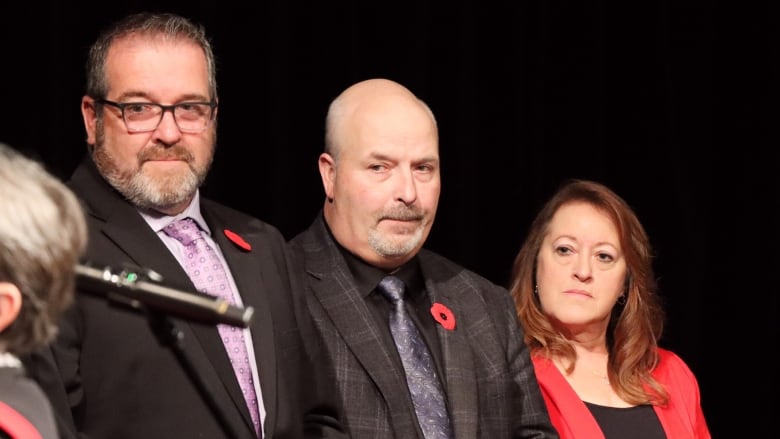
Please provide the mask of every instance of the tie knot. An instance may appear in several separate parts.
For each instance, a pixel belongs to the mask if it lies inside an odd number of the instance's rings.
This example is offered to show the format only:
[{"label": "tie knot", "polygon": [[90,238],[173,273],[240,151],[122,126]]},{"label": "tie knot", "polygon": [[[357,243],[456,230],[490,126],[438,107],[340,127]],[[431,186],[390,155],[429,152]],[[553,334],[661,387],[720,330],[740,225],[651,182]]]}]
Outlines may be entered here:
[{"label": "tie knot", "polygon": [[165,234],[181,242],[186,246],[192,242],[202,237],[201,232],[198,226],[192,218],[187,217],[173,222],[164,227],[163,230]]},{"label": "tie knot", "polygon": [[387,276],[382,279],[378,285],[378,290],[389,300],[393,303],[397,303],[403,300],[405,288],[405,284],[400,278],[393,276]]}]

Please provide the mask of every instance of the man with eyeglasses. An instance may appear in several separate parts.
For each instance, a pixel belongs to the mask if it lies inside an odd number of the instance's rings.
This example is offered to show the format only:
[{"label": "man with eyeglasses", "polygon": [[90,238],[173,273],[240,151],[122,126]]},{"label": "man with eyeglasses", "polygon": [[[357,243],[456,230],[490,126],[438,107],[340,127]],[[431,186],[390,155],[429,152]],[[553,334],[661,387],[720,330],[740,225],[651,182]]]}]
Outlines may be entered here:
[{"label": "man with eyeglasses", "polygon": [[148,102],[134,102],[120,103],[101,98],[96,100],[96,104],[109,105],[119,109],[128,131],[132,133],[142,133],[156,130],[163,118],[166,111],[171,111],[177,126],[182,133],[200,133],[206,129],[215,115],[216,101],[206,102],[183,102],[172,105],[164,105]]},{"label": "man with eyeglasses", "polygon": [[[200,196],[199,189],[212,163],[216,143],[218,103],[214,55],[203,28],[177,15],[143,13],[126,17],[101,34],[88,53],[86,94],[81,102],[89,152],[68,183],[85,204],[90,232],[86,261],[108,267],[143,267],[161,275],[165,283],[198,294],[217,294],[198,277],[207,270],[220,281],[218,287],[234,293],[230,299],[236,306],[253,307],[254,313],[247,328],[186,319],[149,306],[110,300],[111,294],[80,294],[62,322],[60,334],[47,350],[25,359],[29,372],[46,391],[57,413],[61,437],[122,438],[260,438],[345,437],[341,423],[341,410],[331,383],[324,379],[327,364],[301,296],[292,261],[282,234],[273,226]],[[192,271],[191,266],[208,255],[213,265]],[[207,246],[194,250],[190,245],[203,239]],[[189,230],[199,237],[184,239]],[[232,356],[247,351],[240,360]]]}]

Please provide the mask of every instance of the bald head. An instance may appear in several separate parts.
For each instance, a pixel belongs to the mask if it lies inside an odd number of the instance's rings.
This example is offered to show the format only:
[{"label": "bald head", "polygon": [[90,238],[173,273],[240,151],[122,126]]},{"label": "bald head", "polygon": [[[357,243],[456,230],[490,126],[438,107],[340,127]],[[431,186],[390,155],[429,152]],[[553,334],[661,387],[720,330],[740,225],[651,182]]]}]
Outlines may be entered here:
[{"label": "bald head", "polygon": [[404,264],[416,255],[426,240],[435,217],[440,190],[438,134],[435,118],[428,106],[402,85],[386,79],[372,79],[360,82],[348,88],[335,99],[329,109],[326,125],[326,151],[320,155],[319,168],[327,199],[323,211],[325,219],[337,241],[345,248],[368,263],[390,272]]},{"label": "bald head", "polygon": [[[381,78],[375,78],[359,82],[349,87],[333,100],[329,108],[326,121],[325,151],[338,160],[339,150],[343,141],[342,132],[350,129],[350,124],[359,126],[372,118],[386,118],[396,114],[400,116],[410,111],[416,114],[408,114],[408,118],[427,118],[438,140],[435,117],[426,103],[416,97],[409,89],[394,81]],[[417,113],[424,111],[424,115]]]}]

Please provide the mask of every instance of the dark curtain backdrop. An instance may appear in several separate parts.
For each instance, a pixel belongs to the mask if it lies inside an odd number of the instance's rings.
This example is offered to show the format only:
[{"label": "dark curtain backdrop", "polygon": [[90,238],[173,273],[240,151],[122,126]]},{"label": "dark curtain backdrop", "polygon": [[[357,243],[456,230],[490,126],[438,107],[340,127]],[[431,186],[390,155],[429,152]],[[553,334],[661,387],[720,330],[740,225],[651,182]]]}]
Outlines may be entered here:
[{"label": "dark curtain backdrop", "polygon": [[715,437],[755,437],[774,428],[777,405],[778,297],[780,293],[778,147],[777,123],[777,11],[768,2],[720,4],[703,0],[628,2],[488,1],[287,1],[229,3],[225,1],[25,2],[15,0],[0,6],[2,46],[0,140],[42,159],[55,174],[66,179],[85,151],[79,103],[83,92],[85,51],[101,27],[128,12],[144,9],[176,11],[206,25],[217,53],[220,94],[219,145],[213,170],[203,190],[207,195],[276,224],[289,239],[308,225],[322,204],[323,194],[316,165],[323,143],[324,116],[330,100],[350,83],[371,77],[387,77],[405,84],[431,105],[440,125],[443,184],[440,208],[428,246],[502,285],[508,282],[510,267],[534,214],[561,181],[572,176],[594,179],[610,185],[636,209],[654,243],[656,269],[668,316],[662,344],[684,357],[700,380],[703,406]]}]

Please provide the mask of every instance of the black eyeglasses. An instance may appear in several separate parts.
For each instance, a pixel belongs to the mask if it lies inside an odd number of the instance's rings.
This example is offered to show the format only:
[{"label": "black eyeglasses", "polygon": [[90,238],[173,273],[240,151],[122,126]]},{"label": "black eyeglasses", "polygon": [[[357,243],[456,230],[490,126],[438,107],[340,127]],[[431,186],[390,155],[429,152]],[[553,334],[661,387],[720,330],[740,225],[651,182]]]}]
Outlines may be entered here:
[{"label": "black eyeglasses", "polygon": [[217,106],[216,102],[183,102],[172,105],[164,105],[147,102],[135,102],[119,103],[103,99],[95,99],[98,103],[112,106],[117,108],[121,111],[122,117],[128,131],[134,133],[155,131],[159,125],[166,111],[171,111],[175,122],[180,131],[187,133],[199,133],[205,130],[213,119],[214,110]]}]

